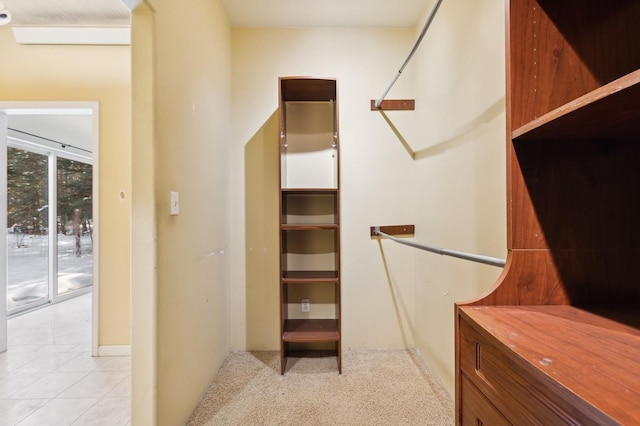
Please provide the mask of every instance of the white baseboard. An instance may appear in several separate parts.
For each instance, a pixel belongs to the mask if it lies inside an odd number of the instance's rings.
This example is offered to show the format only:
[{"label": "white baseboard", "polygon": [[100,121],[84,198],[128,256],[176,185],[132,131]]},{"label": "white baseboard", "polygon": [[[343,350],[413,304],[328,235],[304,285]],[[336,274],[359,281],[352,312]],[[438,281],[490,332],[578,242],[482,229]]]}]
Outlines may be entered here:
[{"label": "white baseboard", "polygon": [[115,356],[131,356],[131,349],[130,345],[107,345],[103,346],[98,346],[98,357]]}]

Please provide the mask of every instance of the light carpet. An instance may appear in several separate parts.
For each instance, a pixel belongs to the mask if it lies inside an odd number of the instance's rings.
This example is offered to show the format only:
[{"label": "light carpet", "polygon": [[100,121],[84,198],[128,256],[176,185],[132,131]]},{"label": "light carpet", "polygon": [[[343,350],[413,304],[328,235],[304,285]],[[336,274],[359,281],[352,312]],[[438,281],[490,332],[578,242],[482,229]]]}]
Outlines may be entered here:
[{"label": "light carpet", "polygon": [[434,379],[428,369],[414,352],[399,350],[374,351],[348,351],[343,353],[342,374],[338,374],[335,356],[329,357],[288,358],[286,374],[281,376],[279,352],[235,352],[228,356],[186,425],[436,425],[454,425],[454,403]]}]

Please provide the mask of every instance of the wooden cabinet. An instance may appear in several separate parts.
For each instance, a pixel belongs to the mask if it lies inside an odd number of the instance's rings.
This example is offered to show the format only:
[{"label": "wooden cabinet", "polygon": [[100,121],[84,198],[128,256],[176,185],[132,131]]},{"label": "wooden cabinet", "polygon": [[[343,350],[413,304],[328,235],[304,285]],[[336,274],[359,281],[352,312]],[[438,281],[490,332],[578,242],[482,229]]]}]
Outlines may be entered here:
[{"label": "wooden cabinet", "polygon": [[500,424],[502,420],[514,424],[635,424],[640,417],[640,270],[635,266],[640,257],[640,25],[640,0],[605,1],[507,0],[507,264],[495,287],[478,299],[456,304],[456,408],[458,424]]},{"label": "wooden cabinet", "polygon": [[280,149],[280,254],[281,276],[280,284],[281,340],[281,373],[285,374],[287,357],[293,353],[297,355],[312,351],[330,353],[337,358],[337,370],[341,373],[340,263],[339,135],[338,131],[337,80],[302,77],[284,77],[279,79]]}]

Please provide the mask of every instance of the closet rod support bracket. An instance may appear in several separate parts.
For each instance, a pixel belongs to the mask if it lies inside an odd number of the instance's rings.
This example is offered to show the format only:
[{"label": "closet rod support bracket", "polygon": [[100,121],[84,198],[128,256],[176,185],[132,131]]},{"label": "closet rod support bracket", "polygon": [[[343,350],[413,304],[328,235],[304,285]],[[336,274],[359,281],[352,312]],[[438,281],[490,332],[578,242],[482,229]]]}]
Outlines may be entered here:
[{"label": "closet rod support bracket", "polygon": [[370,107],[371,111],[415,111],[415,99],[398,99],[382,100],[378,106],[376,106],[377,100],[373,99],[370,102]]},{"label": "closet rod support bracket", "polygon": [[372,238],[379,237],[381,232],[386,234],[400,236],[398,235],[403,235],[407,236],[415,234],[415,225],[395,225],[391,226],[374,226],[370,227],[370,235]]}]

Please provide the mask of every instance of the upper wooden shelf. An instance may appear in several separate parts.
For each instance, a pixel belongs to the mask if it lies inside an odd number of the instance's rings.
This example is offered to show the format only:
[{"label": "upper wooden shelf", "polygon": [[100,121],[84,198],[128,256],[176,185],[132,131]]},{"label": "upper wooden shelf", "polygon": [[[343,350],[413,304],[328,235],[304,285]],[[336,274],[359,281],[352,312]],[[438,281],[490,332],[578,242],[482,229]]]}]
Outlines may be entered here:
[{"label": "upper wooden shelf", "polygon": [[[637,356],[640,351],[640,329],[567,305],[547,305],[543,306],[494,306],[460,307],[461,314],[471,319],[484,329],[483,333],[496,339],[526,362],[525,368],[530,369],[542,382],[549,383],[549,378],[554,379],[553,386],[560,386],[555,390],[564,395],[573,395],[576,404],[581,403],[581,399],[621,424],[635,424],[640,417],[640,361]],[[615,308],[609,312],[624,312],[638,319],[640,315],[636,309]],[[614,399],[604,395],[615,395]]]},{"label": "upper wooden shelf", "polygon": [[[572,101],[512,131],[512,139],[517,140],[550,139],[561,139],[572,138],[576,139],[623,138],[637,138],[640,133],[640,69],[629,74]],[[616,111],[614,115],[610,113]]]},{"label": "upper wooden shelf", "polygon": [[281,78],[281,91],[282,101],[287,102],[294,102],[298,101],[309,102],[335,101],[337,96],[337,85],[336,80],[304,77],[292,77],[290,78]]}]

